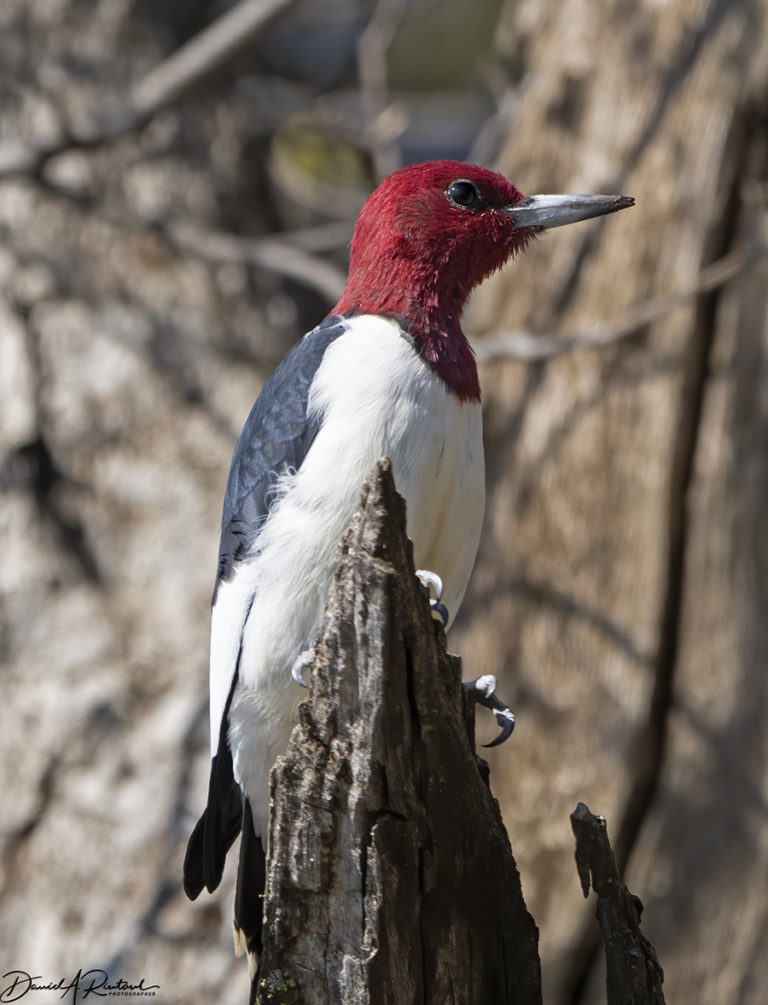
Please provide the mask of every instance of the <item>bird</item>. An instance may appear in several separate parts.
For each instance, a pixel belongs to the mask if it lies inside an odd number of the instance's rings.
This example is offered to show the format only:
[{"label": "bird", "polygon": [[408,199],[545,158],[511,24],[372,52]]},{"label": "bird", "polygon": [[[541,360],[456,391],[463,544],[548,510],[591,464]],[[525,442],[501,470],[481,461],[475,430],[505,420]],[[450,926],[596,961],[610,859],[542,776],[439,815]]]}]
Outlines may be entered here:
[{"label": "bird", "polygon": [[[448,630],[459,610],[476,556],[484,513],[484,464],[480,386],[474,353],[460,325],[462,311],[470,291],[522,250],[544,230],[618,211],[635,203],[631,197],[594,195],[525,195],[502,174],[485,167],[450,159],[405,166],[384,179],[362,205],[351,242],[348,280],[338,303],[326,318],[296,344],[264,384],[235,446],[224,499],[217,573],[212,605],[210,655],[210,779],[206,806],[189,839],[183,870],[185,892],[191,900],[219,886],[229,848],[241,834],[234,912],[235,948],[248,954],[252,977],[262,948],[262,911],[269,815],[269,772],[277,756],[285,751],[297,714],[304,668],[309,664],[331,579],[337,546],[357,507],[364,478],[383,455],[389,458],[396,487],[406,502],[407,530],[422,577],[435,593],[433,604]],[[510,730],[513,719],[492,693],[495,679],[484,677],[474,687]]]}]

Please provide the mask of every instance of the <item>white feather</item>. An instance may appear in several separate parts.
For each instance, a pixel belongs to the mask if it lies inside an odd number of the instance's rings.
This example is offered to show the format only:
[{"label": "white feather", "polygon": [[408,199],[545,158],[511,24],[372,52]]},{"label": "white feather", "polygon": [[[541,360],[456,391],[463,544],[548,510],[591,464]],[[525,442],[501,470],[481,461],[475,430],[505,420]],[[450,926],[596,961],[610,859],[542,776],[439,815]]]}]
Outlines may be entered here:
[{"label": "white feather", "polygon": [[408,533],[414,544],[416,566],[439,573],[445,585],[443,600],[452,619],[458,611],[476,555],[484,506],[484,472],[480,405],[475,402],[460,402],[422,361],[395,321],[368,316],[350,320],[348,330],[329,346],[313,382],[308,403],[309,414],[322,419],[321,428],[299,470],[282,477],[277,500],[260,536],[257,556],[237,564],[233,578],[220,586],[213,614],[211,657],[212,751],[215,746],[242,639],[240,678],[230,709],[230,739],[236,777],[251,800],[256,833],[266,834],[268,818],[268,773],[276,757],[285,750],[302,693],[290,674],[296,657],[314,642],[330,582],[338,543],[358,504],[363,480],[380,457],[389,456],[397,489],[406,499]]},{"label": "white feather", "polygon": [[236,573],[232,578],[219,582],[212,610],[209,675],[209,705],[211,758],[217,754],[222,719],[234,676],[245,622],[252,598],[251,586],[248,582],[248,577]]}]

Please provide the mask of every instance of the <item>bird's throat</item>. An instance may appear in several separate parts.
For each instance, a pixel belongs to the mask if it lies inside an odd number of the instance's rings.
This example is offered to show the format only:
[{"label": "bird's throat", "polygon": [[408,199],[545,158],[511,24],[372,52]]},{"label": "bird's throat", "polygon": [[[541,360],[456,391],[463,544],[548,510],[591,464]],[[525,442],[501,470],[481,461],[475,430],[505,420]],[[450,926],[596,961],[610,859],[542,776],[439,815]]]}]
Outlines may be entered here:
[{"label": "bird's throat", "polygon": [[403,276],[395,266],[373,280],[368,276],[363,283],[352,271],[343,295],[333,312],[345,316],[377,315],[393,319],[399,323],[421,357],[447,386],[461,401],[480,401],[480,388],[474,354],[460,326],[460,316],[469,291],[460,284],[445,285],[435,273],[416,275],[411,262],[411,268]]}]

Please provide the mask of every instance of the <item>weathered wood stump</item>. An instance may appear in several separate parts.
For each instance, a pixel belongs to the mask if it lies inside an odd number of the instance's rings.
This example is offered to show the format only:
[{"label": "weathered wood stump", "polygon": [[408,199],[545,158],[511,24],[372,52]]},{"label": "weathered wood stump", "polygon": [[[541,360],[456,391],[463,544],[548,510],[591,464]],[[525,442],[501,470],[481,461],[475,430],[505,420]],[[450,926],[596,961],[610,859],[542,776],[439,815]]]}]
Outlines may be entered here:
[{"label": "weathered wood stump", "polygon": [[426,592],[415,577],[411,545],[405,534],[405,506],[395,489],[388,461],[381,461],[365,483],[360,507],[343,541],[311,672],[312,684],[286,755],[278,760],[272,776],[271,849],[265,908],[265,945],[255,998],[259,1002],[408,1004],[457,1002],[480,1005],[541,1002],[537,928],[525,907],[517,869],[497,805],[478,769],[470,714],[460,681],[460,660],[446,653],[444,637],[431,617]]}]

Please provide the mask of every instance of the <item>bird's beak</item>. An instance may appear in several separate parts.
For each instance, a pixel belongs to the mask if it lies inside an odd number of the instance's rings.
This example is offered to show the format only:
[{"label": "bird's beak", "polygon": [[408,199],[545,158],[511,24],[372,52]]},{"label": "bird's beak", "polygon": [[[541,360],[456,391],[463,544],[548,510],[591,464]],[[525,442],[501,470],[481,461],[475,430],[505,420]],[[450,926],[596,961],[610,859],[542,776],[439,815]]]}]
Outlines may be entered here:
[{"label": "bird's beak", "polygon": [[538,195],[528,197],[506,210],[513,218],[518,228],[531,228],[537,230],[556,227],[615,212],[634,205],[634,198],[626,196],[588,195]]}]

